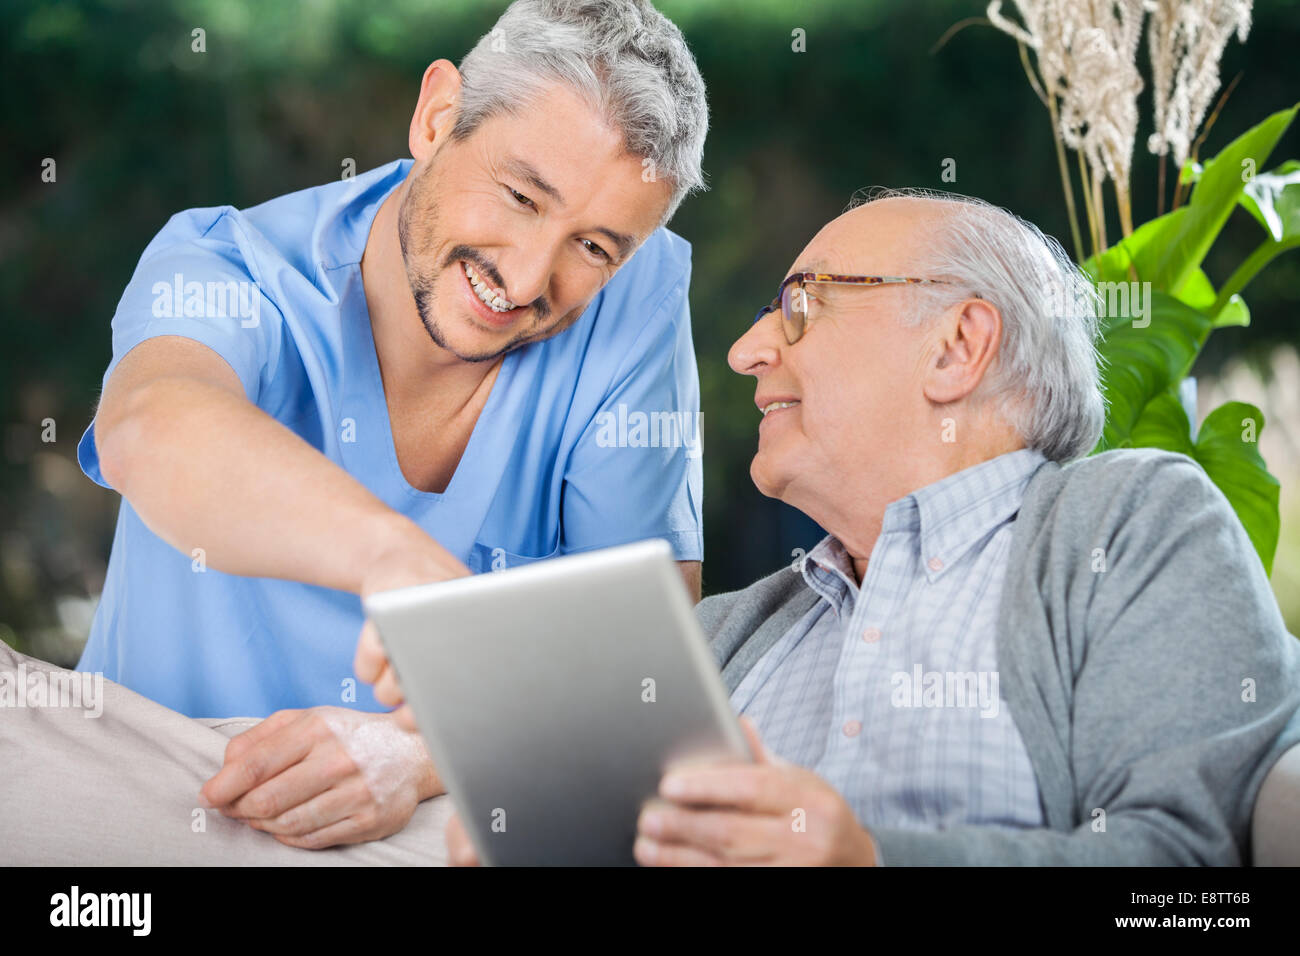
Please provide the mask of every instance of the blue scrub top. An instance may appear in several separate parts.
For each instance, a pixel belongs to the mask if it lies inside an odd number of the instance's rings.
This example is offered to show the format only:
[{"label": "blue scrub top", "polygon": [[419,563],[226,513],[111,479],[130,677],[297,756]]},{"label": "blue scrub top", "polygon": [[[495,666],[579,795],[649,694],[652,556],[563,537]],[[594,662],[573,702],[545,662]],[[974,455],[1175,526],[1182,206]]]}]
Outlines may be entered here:
[{"label": "blue scrub top", "polygon": [[[374,215],[385,197],[402,182],[413,161],[403,159],[350,179],[293,193],[243,211],[228,206],[187,210],[172,217],[146,249],[112,319],[113,356],[104,380],[133,346],[156,335],[181,335],[205,344],[232,365],[251,401],[341,466],[390,507],[409,517],[476,573],[651,537],[667,539],[680,561],[702,559],[699,392],[687,297],[691,263],[689,244],[664,228],[655,232],[600,292],[576,324],[556,337],[509,352],[452,479],[443,493],[422,492],[407,484],[398,466],[359,266]],[[381,711],[368,686],[357,682],[351,666],[363,617],[358,595],[294,582],[224,574],[173,548],[149,530],[128,501],[122,500],[104,589],[78,669],[96,672],[191,717],[265,716],[279,709],[331,705]],[[91,422],[77,449],[84,474],[104,486]]]}]

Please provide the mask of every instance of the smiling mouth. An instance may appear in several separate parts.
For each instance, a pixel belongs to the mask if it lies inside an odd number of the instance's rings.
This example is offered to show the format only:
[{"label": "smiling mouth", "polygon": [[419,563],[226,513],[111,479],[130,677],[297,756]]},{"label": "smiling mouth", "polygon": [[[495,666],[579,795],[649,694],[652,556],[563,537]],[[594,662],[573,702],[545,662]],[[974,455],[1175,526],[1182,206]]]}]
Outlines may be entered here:
[{"label": "smiling mouth", "polygon": [[469,283],[475,294],[486,307],[497,313],[506,313],[514,310],[519,307],[503,297],[500,291],[492,288],[478,275],[468,263],[462,262],[462,269]]},{"label": "smiling mouth", "polygon": [[775,411],[792,407],[799,405],[800,401],[779,401],[772,402],[765,406],[761,409],[764,419],[770,413]]}]

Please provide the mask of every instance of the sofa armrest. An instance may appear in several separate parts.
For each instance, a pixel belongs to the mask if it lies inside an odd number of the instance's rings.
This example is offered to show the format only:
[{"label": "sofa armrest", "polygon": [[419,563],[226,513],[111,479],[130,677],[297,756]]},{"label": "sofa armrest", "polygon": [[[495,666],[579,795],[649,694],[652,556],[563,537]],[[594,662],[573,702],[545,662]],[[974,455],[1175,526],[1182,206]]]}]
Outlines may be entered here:
[{"label": "sofa armrest", "polygon": [[1300,866],[1300,743],[1289,748],[1274,765],[1265,778],[1257,796],[1252,817],[1251,834],[1254,866]]}]

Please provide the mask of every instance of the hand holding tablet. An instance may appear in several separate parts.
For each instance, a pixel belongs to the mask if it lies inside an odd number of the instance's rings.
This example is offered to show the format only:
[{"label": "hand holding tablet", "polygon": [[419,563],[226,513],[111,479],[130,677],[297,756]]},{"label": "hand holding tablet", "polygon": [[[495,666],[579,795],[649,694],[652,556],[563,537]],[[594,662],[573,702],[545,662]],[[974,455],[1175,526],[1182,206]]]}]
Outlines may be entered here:
[{"label": "hand holding tablet", "polygon": [[734,716],[666,543],[651,541],[559,558],[512,570],[374,594],[364,600],[441,777],[458,808],[468,838],[483,863],[514,865],[632,865],[632,849],[642,804],[654,795],[666,768],[686,762],[750,761],[750,749]]}]

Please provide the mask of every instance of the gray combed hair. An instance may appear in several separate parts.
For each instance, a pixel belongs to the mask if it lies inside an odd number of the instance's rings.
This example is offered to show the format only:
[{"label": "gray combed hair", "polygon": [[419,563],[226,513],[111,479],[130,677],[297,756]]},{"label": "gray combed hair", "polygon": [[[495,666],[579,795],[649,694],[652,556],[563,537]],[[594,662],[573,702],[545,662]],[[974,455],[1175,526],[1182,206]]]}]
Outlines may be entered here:
[{"label": "gray combed hair", "polygon": [[709,121],[704,82],[680,30],[646,0],[516,0],[459,64],[463,82],[452,139],[464,140],[484,121],[497,113],[517,111],[548,84],[560,83],[577,92],[622,133],[628,152],[652,163],[655,178],[666,178],[674,185],[671,201],[662,221],[667,222],[687,194],[706,188],[701,163]]},{"label": "gray combed hair", "polygon": [[948,280],[952,285],[914,285],[916,312],[911,318],[916,323],[974,293],[997,307],[1002,317],[1002,338],[986,392],[1029,448],[1040,450],[1049,460],[1064,462],[1089,454],[1102,434],[1106,408],[1100,384],[1100,359],[1096,347],[1102,302],[1093,283],[1078,268],[1055,239],[1044,235],[1036,226],[1006,210],[979,199],[940,191],[912,189],[904,190],[874,190],[854,205],[890,198],[916,198],[944,203],[945,209],[936,232],[925,236],[915,275]]}]

